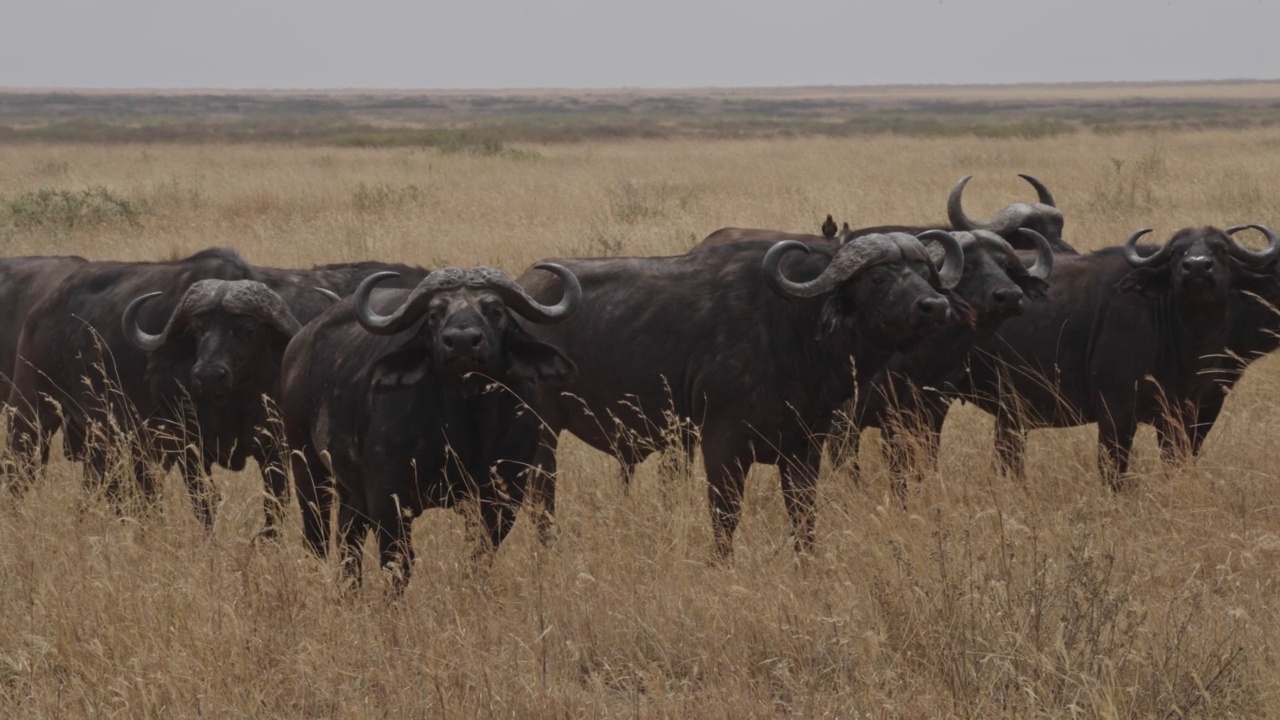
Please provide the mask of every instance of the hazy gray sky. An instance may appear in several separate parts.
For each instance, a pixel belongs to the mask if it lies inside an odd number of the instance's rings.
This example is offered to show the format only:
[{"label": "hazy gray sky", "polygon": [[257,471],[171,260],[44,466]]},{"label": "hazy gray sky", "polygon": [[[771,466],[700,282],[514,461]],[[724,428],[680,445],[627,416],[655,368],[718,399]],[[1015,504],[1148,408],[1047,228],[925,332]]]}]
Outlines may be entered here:
[{"label": "hazy gray sky", "polygon": [[1280,77],[1280,0],[833,0],[796,0],[780,3],[757,0],[652,0],[624,3],[583,0],[416,2],[369,0],[0,0],[0,86],[37,87],[395,88],[662,87],[1051,82],[1119,80],[1176,80]]}]

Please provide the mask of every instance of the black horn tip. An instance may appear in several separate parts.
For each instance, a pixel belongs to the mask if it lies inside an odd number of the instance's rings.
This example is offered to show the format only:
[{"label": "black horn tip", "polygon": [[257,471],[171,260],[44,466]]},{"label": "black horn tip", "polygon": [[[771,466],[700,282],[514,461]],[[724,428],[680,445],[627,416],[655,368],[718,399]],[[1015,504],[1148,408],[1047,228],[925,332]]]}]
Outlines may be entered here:
[{"label": "black horn tip", "polygon": [[1038,196],[1039,202],[1045,205],[1056,208],[1056,202],[1052,194],[1047,187],[1037,177],[1024,173],[1019,173],[1018,176],[1030,184],[1036,191]]}]

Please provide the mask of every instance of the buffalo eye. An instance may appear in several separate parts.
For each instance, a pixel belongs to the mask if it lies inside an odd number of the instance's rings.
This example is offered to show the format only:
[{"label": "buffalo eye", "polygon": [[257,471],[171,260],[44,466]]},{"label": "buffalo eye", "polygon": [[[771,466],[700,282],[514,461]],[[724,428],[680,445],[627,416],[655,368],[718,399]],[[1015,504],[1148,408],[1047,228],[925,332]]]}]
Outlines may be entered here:
[{"label": "buffalo eye", "polygon": [[483,305],[483,311],[486,318],[492,322],[499,322],[505,318],[505,305],[499,302],[490,302]]},{"label": "buffalo eye", "polygon": [[443,317],[447,308],[446,302],[442,301],[435,301],[430,304],[427,314],[428,321],[433,324],[437,324]]}]

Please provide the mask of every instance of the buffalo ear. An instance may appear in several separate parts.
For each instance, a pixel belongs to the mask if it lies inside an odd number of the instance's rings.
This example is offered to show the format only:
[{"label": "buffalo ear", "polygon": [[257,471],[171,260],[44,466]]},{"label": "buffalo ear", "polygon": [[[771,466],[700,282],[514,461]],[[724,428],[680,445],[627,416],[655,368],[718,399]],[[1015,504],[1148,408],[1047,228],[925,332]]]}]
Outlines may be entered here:
[{"label": "buffalo ear", "polygon": [[1032,299],[1042,299],[1047,292],[1050,286],[1046,280],[1032,276],[1028,274],[1026,275],[1013,278],[1016,283],[1022,290],[1025,296]]},{"label": "buffalo ear", "polygon": [[1280,305],[1280,278],[1273,274],[1264,272],[1260,273],[1241,267],[1237,271],[1236,292],[1254,296],[1271,305]]},{"label": "buffalo ear", "polygon": [[830,296],[823,304],[819,318],[819,325],[815,332],[814,340],[820,341],[833,334],[846,322],[846,316],[852,314],[853,309],[851,304],[837,293]]},{"label": "buffalo ear", "polygon": [[1170,286],[1170,274],[1166,268],[1135,268],[1119,281],[1116,287],[1121,291],[1135,292],[1146,297],[1154,297],[1167,291]]},{"label": "buffalo ear", "polygon": [[153,392],[166,396],[180,394],[180,387],[184,387],[195,363],[196,347],[193,337],[185,333],[173,333],[159,348],[148,354],[144,377],[153,388]]},{"label": "buffalo ear", "polygon": [[568,383],[576,377],[577,369],[573,362],[556,347],[536,340],[528,340],[508,344],[508,355],[512,374],[522,379],[552,383]]},{"label": "buffalo ear", "polygon": [[422,380],[427,375],[430,359],[426,346],[414,343],[406,345],[381,357],[374,362],[371,372],[371,392],[388,391],[414,385]]},{"label": "buffalo ear", "polygon": [[506,328],[503,341],[508,365],[512,374],[521,379],[554,383],[565,383],[575,379],[577,372],[575,364],[557,348],[536,339],[512,320]]}]

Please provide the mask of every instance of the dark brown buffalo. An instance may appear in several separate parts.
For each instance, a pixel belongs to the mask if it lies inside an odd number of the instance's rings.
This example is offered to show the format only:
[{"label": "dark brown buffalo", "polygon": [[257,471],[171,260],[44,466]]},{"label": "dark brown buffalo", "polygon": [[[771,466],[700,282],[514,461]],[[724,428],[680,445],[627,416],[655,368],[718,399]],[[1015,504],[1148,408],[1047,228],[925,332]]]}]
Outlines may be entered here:
[{"label": "dark brown buffalo", "polygon": [[[148,416],[165,469],[178,464],[200,519],[211,527],[216,502],[204,481],[215,463],[239,472],[251,456],[257,461],[269,491],[282,484],[282,463],[266,400],[279,397],[280,360],[289,341],[301,326],[281,297],[258,280],[207,280],[199,280],[186,288],[159,334],[151,335],[137,326],[137,314],[151,300],[165,294],[158,291],[139,296],[124,309],[121,328],[134,346],[146,355],[145,379],[149,392],[139,407],[150,411]],[[265,534],[274,535],[282,492],[267,500]]]},{"label": "dark brown buffalo", "polygon": [[725,227],[715,231],[691,249],[690,252],[697,252],[709,247],[713,247],[749,241],[755,241],[780,242],[786,240],[793,240],[803,242],[817,242],[830,241],[836,238],[803,233],[792,233],[774,230],[750,228]]},{"label": "dark brown buffalo", "polygon": [[[131,447],[135,477],[149,495],[155,486],[149,465],[157,461],[166,469],[179,464],[201,521],[212,522],[213,499],[205,490],[205,476],[214,463],[240,470],[249,456],[258,460],[268,492],[265,534],[274,534],[280,502],[287,497],[287,482],[267,425],[264,399],[277,398],[277,369],[290,333],[284,329],[306,322],[334,303],[315,288],[349,295],[363,278],[376,271],[396,269],[412,281],[426,272],[398,264],[364,263],[320,266],[307,270],[252,267],[231,250],[212,249],[183,260],[158,263],[90,263],[71,274],[46,304],[37,305],[22,342],[36,353],[19,371],[23,384],[13,395],[21,403],[10,440],[25,476],[46,459],[49,438],[65,421],[66,446],[72,458],[88,460],[88,476],[103,480],[107,446]],[[252,290],[230,290],[237,285],[203,284],[193,296],[193,285],[205,279],[247,283]],[[219,368],[227,373],[220,383],[201,375]],[[153,300],[134,305],[125,325],[120,322],[132,302],[144,296]],[[86,443],[88,432],[96,427],[97,440]],[[282,321],[281,306],[292,321]],[[107,489],[118,491],[113,478]]]},{"label": "dark brown buffalo", "polygon": [[1024,228],[1034,230],[1047,239],[1054,253],[1078,254],[1077,250],[1063,240],[1064,218],[1048,188],[1036,178],[1028,174],[1018,174],[1036,189],[1038,201],[1034,203],[1014,203],[983,220],[972,220],[963,212],[962,201],[963,190],[972,176],[965,176],[954,186],[948,198],[947,209],[949,223],[953,229],[966,231],[987,230],[1003,237],[1016,248],[1022,250],[1034,249],[1018,231]]},{"label": "dark brown buffalo", "polygon": [[381,560],[401,585],[408,580],[412,559],[409,523],[426,508],[476,506],[485,548],[497,548],[509,530],[525,491],[526,475],[537,449],[540,432],[534,382],[562,382],[573,375],[573,365],[559,350],[532,337],[513,319],[516,314],[533,324],[561,322],[570,317],[583,297],[573,273],[557,265],[539,264],[558,278],[559,302],[551,307],[534,302],[508,275],[490,268],[436,270],[412,290],[372,291],[375,284],[391,275],[383,272],[364,280],[353,299],[341,302],[298,334],[284,353],[282,411],[308,546],[320,556],[328,553],[329,516],[336,494],[341,553],[348,571],[359,574],[360,544],[369,528],[377,535]]},{"label": "dark brown buffalo", "polygon": [[[746,241],[673,257],[556,260],[578,275],[585,297],[582,310],[565,324],[532,328],[530,332],[572,356],[579,369],[577,380],[564,388],[545,388],[541,395],[547,435],[534,490],[542,495],[545,522],[554,509],[555,446],[559,431],[566,430],[630,465],[667,446],[675,434],[691,453],[695,429],[700,430],[717,553],[728,555],[737,523],[746,472],[754,462],[780,465],[784,501],[792,521],[797,550],[812,550],[814,493],[822,446],[834,412],[854,394],[854,364],[860,373],[873,371],[889,357],[968,311],[960,300],[949,304],[947,288],[959,281],[963,254],[953,237],[942,235],[950,250],[940,272],[916,237],[890,234],[843,246],[821,240],[811,243]],[[558,292],[549,274],[530,269],[520,279],[534,297],[546,301]]]},{"label": "dark brown buffalo", "polygon": [[128,340],[120,322],[126,306],[137,297],[164,287],[171,290],[142,308],[137,319],[143,326],[159,329],[167,323],[187,286],[204,279],[241,280],[253,278],[253,268],[232,250],[214,248],[180,260],[150,263],[98,262],[82,265],[34,306],[22,331],[9,403],[14,409],[9,439],[16,471],[23,480],[29,478],[37,463],[47,462],[50,436],[61,427],[65,431],[64,444],[70,456],[86,461],[86,471],[93,480],[109,479],[108,491],[119,491],[115,478],[107,478],[108,449],[127,447],[135,477],[148,495],[155,488],[147,460],[157,459],[135,440],[140,421],[148,420],[160,410],[150,399],[146,356]]},{"label": "dark brown buffalo", "polygon": [[420,267],[374,261],[318,265],[308,269],[293,269],[266,267],[258,267],[256,276],[286,302],[294,316],[304,325],[330,308],[334,299],[314,290],[318,289],[328,291],[339,298],[350,297],[364,279],[375,273],[394,272],[397,277],[384,281],[383,287],[391,289],[410,289],[427,276],[429,271]]},{"label": "dark brown buffalo", "polygon": [[1179,230],[1160,248],[1139,248],[1135,243],[1150,230],[1135,232],[1123,246],[1073,258],[1057,257],[1052,287],[1044,300],[1030,306],[1025,314],[1006,321],[992,338],[980,344],[971,355],[971,366],[957,392],[997,417],[997,454],[1001,469],[1020,477],[1024,474],[1025,433],[1027,428],[1072,426],[1098,422],[1099,466],[1103,478],[1116,489],[1127,472],[1133,436],[1140,422],[1157,426],[1166,458],[1176,453],[1174,428],[1195,426],[1203,399],[1219,391],[1216,380],[1231,363],[1225,356],[1240,307],[1238,292],[1247,289],[1248,276],[1280,256],[1280,238],[1262,227],[1270,246],[1263,252],[1248,251],[1219,229],[1206,227]]},{"label": "dark brown buffalo", "polygon": [[[1188,413],[1181,416],[1181,424],[1157,425],[1157,435],[1166,457],[1199,455],[1208,434],[1216,422],[1226,398],[1252,362],[1280,348],[1280,258],[1261,265],[1245,265],[1239,268],[1241,292],[1237,294],[1231,312],[1226,351],[1222,360],[1222,367],[1209,378],[1213,382],[1206,385],[1206,393],[1199,401],[1194,417]],[[1256,225],[1230,227],[1225,232],[1230,236],[1247,229],[1261,230],[1265,235],[1267,229]]]},{"label": "dark brown buffalo", "polygon": [[[905,233],[919,235],[930,230],[959,231],[987,230],[1001,236],[1017,250],[1036,250],[1036,245],[1018,231],[1024,228],[1033,230],[1047,239],[1052,250],[1056,253],[1075,255],[1077,251],[1062,239],[1063,217],[1048,189],[1034,176],[1019,174],[1036,189],[1040,201],[1035,203],[1016,203],[1008,206],[986,219],[977,221],[968,218],[963,211],[961,199],[964,188],[972,176],[965,176],[953,187],[947,205],[949,222],[923,226],[887,225],[849,229],[847,223],[835,236],[844,242],[864,236],[888,233]],[[803,241],[818,239],[818,236],[788,233],[779,231],[739,228],[723,228],[712,233],[694,247],[693,252],[707,247],[749,240],[772,240],[795,239]]]},{"label": "dark brown buffalo", "polygon": [[11,380],[17,354],[17,347],[23,325],[33,306],[42,298],[53,290],[67,275],[87,262],[84,258],[76,256],[30,256],[20,257],[0,258],[0,402],[7,401],[12,388]]},{"label": "dark brown buffalo", "polygon": [[[860,390],[834,432],[833,443],[838,463],[842,451],[847,450],[853,454],[855,478],[857,473],[856,456],[860,429],[871,427],[883,429],[899,497],[905,490],[904,480],[912,448],[936,449],[950,399],[939,390],[956,381],[965,369],[972,345],[989,337],[1005,320],[1023,313],[1026,307],[1044,296],[1055,258],[1046,239],[1032,230],[1024,230],[1040,248],[1031,259],[1024,260],[999,236],[987,231],[955,232],[964,250],[964,271],[953,291],[976,312],[974,325],[952,325],[927,337],[909,351],[895,354]],[[936,244],[929,247],[930,253],[940,260],[942,250]],[[900,433],[918,431],[920,436],[908,441]]]}]

